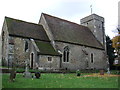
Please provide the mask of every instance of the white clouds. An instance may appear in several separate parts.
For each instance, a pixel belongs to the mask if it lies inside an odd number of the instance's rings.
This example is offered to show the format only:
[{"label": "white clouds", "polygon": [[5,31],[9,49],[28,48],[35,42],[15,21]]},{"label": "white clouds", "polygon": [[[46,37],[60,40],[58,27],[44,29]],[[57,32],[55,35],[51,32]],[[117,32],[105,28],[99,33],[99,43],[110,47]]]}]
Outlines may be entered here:
[{"label": "white clouds", "polygon": [[104,17],[105,19],[105,26],[107,35],[110,35],[112,38],[114,35],[115,34],[111,31],[114,30],[116,28],[117,24],[118,9],[117,4],[118,6],[118,0],[1,0],[0,3],[0,29],[2,28],[3,20],[4,20],[4,16],[8,16],[14,18],[23,20],[36,23],[39,21],[40,16],[41,12],[43,12],[59,17],[66,19],[70,21],[73,21],[77,23],[80,23],[80,19],[86,16],[90,15],[90,6],[92,3],[93,9],[93,13],[95,13]]}]

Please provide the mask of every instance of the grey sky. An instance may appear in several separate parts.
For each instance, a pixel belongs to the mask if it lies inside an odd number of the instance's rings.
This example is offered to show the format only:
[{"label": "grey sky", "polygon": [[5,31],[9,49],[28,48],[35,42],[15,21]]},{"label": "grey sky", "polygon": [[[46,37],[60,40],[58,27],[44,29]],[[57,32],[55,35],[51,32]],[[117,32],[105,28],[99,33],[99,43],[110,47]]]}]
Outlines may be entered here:
[{"label": "grey sky", "polygon": [[80,19],[86,16],[90,15],[90,6],[92,3],[93,12],[99,15],[104,17],[105,19],[105,26],[106,34],[110,36],[111,38],[116,34],[113,32],[116,28],[118,23],[118,1],[120,0],[0,0],[0,30],[2,29],[3,21],[4,21],[4,17],[6,16],[22,20],[35,23],[38,23],[40,16],[42,12],[45,13],[58,17],[74,22],[78,23],[78,24],[80,23]]}]

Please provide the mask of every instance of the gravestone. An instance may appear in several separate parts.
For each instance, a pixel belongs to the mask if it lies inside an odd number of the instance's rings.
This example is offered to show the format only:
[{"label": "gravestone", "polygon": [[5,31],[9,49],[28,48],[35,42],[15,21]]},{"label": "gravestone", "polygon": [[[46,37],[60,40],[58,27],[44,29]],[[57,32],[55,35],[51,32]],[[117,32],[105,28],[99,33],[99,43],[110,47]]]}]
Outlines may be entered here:
[{"label": "gravestone", "polygon": [[100,75],[104,75],[104,70],[102,68],[100,71]]},{"label": "gravestone", "polygon": [[[109,61],[107,60],[107,74],[110,74]],[[107,58],[108,59],[108,58]]]},{"label": "gravestone", "polygon": [[76,72],[76,75],[79,76],[81,75],[79,68]]},{"label": "gravestone", "polygon": [[25,64],[26,62],[25,72],[23,74],[24,77],[27,78],[32,78],[32,76],[30,72],[29,71],[29,67],[28,60],[26,60]]},{"label": "gravestone", "polygon": [[107,68],[107,74],[110,74],[110,68]]},{"label": "gravestone", "polygon": [[16,73],[15,69],[13,67],[10,72],[10,81],[13,82],[15,81]]},{"label": "gravestone", "polygon": [[35,72],[35,76],[38,80],[39,79],[41,75],[40,72]]}]

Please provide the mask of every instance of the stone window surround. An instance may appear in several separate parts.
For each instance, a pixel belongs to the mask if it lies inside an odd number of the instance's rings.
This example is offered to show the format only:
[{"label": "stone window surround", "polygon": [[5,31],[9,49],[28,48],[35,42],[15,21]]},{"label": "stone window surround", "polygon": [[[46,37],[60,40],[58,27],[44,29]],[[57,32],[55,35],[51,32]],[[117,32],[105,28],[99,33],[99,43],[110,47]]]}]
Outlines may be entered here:
[{"label": "stone window surround", "polygon": [[34,52],[31,52],[30,55],[30,68],[31,66],[31,59],[32,59],[31,55],[33,54],[33,68],[34,66],[35,55]]},{"label": "stone window surround", "polygon": [[90,56],[90,62],[93,63],[94,63],[94,53],[91,53]]},{"label": "stone window surround", "polygon": [[[69,63],[69,55],[70,51],[69,53],[69,47],[67,46],[64,47],[63,56],[62,54],[63,58],[62,62],[63,60],[63,63]],[[64,56],[65,56],[66,57],[64,57]],[[64,59],[65,58],[65,61]]]},{"label": "stone window surround", "polygon": [[[27,40],[25,40],[24,43],[24,51],[27,52],[29,51],[29,44]],[[26,46],[26,42],[28,45],[26,50],[25,51]]]},{"label": "stone window surround", "polygon": [[48,61],[49,63],[53,61],[53,58],[50,56],[48,56]]}]

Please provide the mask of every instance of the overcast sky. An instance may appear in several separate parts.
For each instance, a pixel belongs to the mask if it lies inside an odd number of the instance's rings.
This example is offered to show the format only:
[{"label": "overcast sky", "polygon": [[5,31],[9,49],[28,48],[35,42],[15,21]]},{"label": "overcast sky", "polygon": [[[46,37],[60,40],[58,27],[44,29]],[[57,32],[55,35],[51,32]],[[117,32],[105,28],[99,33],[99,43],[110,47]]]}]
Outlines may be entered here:
[{"label": "overcast sky", "polygon": [[13,18],[22,20],[35,23],[38,23],[40,16],[42,12],[45,13],[61,18],[80,24],[80,19],[91,14],[90,4],[91,6],[92,4],[92,9],[93,13],[97,14],[105,18],[105,29],[106,35],[108,35],[112,38],[114,35],[115,37],[115,30],[118,24],[118,1],[120,1],[120,0],[0,0],[0,33],[1,31],[5,15],[6,16],[11,17]]}]

